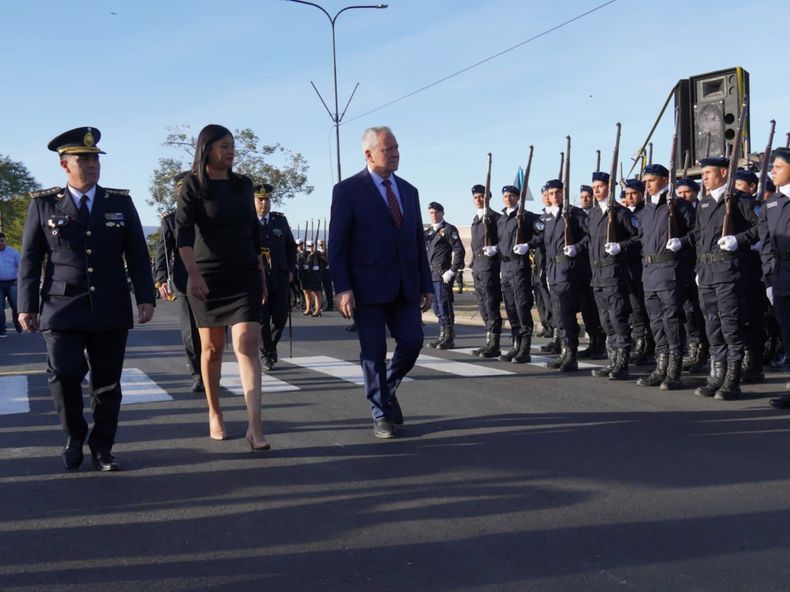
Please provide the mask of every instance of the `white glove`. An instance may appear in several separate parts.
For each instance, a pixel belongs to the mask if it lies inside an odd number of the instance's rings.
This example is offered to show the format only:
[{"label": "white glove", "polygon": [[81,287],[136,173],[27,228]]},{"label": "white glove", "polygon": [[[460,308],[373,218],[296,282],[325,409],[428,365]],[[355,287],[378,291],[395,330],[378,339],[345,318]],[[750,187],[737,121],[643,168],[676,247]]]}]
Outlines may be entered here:
[{"label": "white glove", "polygon": [[610,255],[614,256],[618,255],[621,251],[621,247],[620,247],[619,243],[614,242],[610,243],[605,243],[605,252]]},{"label": "white glove", "polygon": [[444,283],[450,283],[454,277],[455,276],[455,272],[451,270],[447,270],[441,276]]},{"label": "white glove", "polygon": [[483,247],[483,254],[488,257],[493,257],[497,255],[498,251],[498,246],[494,245],[495,246],[487,246]]},{"label": "white glove", "polygon": [[737,239],[731,235],[727,235],[720,238],[717,244],[721,250],[726,251],[733,252],[737,250],[738,246]]},{"label": "white glove", "polygon": [[313,271],[318,271],[320,269],[319,266],[316,265],[312,267]]},{"label": "white glove", "polygon": [[572,258],[577,256],[578,253],[575,245],[569,245],[565,247],[564,246],[563,252],[565,255]]},{"label": "white glove", "polygon": [[513,247],[513,252],[518,255],[522,256],[528,253],[529,249],[529,245],[527,244],[521,243],[523,244],[518,244]]},{"label": "white glove", "polygon": [[672,238],[667,241],[666,246],[667,249],[675,253],[682,249],[682,244],[680,239],[676,238]]},{"label": "white glove", "polygon": [[774,303],[773,287],[767,287],[766,290],[766,296],[771,304],[772,306]]},{"label": "white glove", "polygon": [[695,276],[695,282],[698,287],[699,285],[699,276],[697,273]]},{"label": "white glove", "polygon": [[750,246],[750,249],[757,252],[761,251],[762,245],[764,243],[760,240]]}]

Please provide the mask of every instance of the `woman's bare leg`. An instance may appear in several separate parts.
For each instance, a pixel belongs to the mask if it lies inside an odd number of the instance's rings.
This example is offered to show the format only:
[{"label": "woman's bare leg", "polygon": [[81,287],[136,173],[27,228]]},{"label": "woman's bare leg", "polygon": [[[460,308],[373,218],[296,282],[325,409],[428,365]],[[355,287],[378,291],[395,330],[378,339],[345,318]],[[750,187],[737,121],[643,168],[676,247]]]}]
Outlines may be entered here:
[{"label": "woman's bare leg", "polygon": [[209,328],[199,328],[201,344],[201,370],[209,411],[209,420],[210,438],[222,441],[226,436],[219,399],[222,355],[225,342],[225,327],[211,327]]}]

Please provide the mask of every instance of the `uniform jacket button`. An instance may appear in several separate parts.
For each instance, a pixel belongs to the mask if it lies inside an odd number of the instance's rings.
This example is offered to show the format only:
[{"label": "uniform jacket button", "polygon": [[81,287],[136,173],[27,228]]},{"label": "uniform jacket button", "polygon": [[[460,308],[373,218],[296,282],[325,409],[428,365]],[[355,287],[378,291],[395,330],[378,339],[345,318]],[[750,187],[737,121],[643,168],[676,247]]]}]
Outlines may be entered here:
[{"label": "uniform jacket button", "polygon": [[90,268],[87,268],[87,272],[89,273],[93,273],[94,269],[92,267],[88,267]]},{"label": "uniform jacket button", "polygon": [[90,236],[92,235],[91,231],[87,230],[89,231],[86,231],[86,236]]},{"label": "uniform jacket button", "polygon": [[95,286],[90,286],[90,290],[91,292],[95,292],[95,288],[96,290]]},{"label": "uniform jacket button", "polygon": [[87,255],[91,255],[92,254],[92,250],[90,249],[86,249],[86,253]]}]

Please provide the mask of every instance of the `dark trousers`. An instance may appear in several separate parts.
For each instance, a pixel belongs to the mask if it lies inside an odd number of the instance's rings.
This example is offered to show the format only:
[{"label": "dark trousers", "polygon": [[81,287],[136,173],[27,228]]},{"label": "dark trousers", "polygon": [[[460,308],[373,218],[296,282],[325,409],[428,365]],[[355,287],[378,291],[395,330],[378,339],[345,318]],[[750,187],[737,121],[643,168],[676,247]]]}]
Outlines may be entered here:
[{"label": "dark trousers", "polygon": [[707,344],[707,337],[705,333],[705,321],[700,307],[699,300],[698,288],[693,278],[686,285],[683,296],[683,302],[682,306],[685,319],[684,327],[689,342]]},{"label": "dark trousers", "polygon": [[624,282],[614,286],[594,287],[594,295],[603,330],[606,334],[611,347],[618,348],[631,347],[631,332],[629,322],[629,316],[630,310],[626,288]]},{"label": "dark trousers", "polygon": [[522,267],[502,272],[501,287],[508,319],[513,337],[532,337],[534,326],[531,310],[534,302],[530,274],[528,269]]},{"label": "dark trousers", "polygon": [[501,334],[502,320],[500,309],[502,300],[501,284],[498,271],[481,271],[477,272],[473,272],[474,292],[478,307],[479,313],[485,324],[487,333]]},{"label": "dark trousers", "polygon": [[632,280],[628,282],[628,290],[629,304],[631,311],[629,317],[632,333],[634,337],[644,337],[648,334],[648,330],[650,323],[645,302],[645,294],[643,289],[643,285],[640,278],[639,280]]},{"label": "dark trousers", "polygon": [[454,320],[453,302],[454,300],[451,285],[442,281],[433,281],[434,291],[434,298],[432,304],[432,309],[438,320],[439,325],[444,327],[451,326]]},{"label": "dark trousers", "polygon": [[11,310],[13,323],[17,332],[21,332],[21,326],[18,321],[17,300],[17,280],[0,280],[0,334],[6,334],[6,325],[5,304],[7,300]]},{"label": "dark trousers", "polygon": [[745,330],[746,346],[757,355],[763,355],[767,338],[765,322],[765,313],[770,303],[765,294],[765,286],[761,277],[746,278],[744,286],[745,298],[742,308],[745,314]]},{"label": "dark trousers", "polygon": [[[407,303],[400,296],[396,301],[384,304],[357,305],[354,312],[354,320],[360,345],[360,360],[363,373],[365,393],[371,407],[371,413],[374,420],[392,419],[391,397],[395,395],[401,380],[413,367],[423,343],[423,331],[420,307],[418,303]],[[396,348],[388,365],[386,361],[387,346],[386,333],[387,328],[396,342]]]},{"label": "dark trousers", "polygon": [[201,376],[201,345],[200,338],[194,315],[188,301],[187,295],[178,291],[174,292],[179,308],[179,317],[181,337],[188,363],[192,376],[196,378]]},{"label": "dark trousers", "polygon": [[114,443],[122,395],[120,383],[128,333],[126,329],[106,331],[63,331],[51,330],[43,332],[48,354],[48,378],[49,388],[64,432],[73,439],[84,441],[88,431],[88,426],[83,415],[82,379],[90,371],[91,408],[95,425],[88,439],[89,447],[95,451],[110,451]]},{"label": "dark trousers", "polygon": [[575,285],[569,281],[550,285],[551,303],[553,307],[553,317],[558,328],[562,344],[575,348],[578,348],[579,327],[577,322],[576,313],[578,309],[578,292]]},{"label": "dark trousers", "polygon": [[649,317],[650,327],[655,344],[655,353],[683,352],[682,318],[680,293],[676,288],[666,290],[656,291],[648,291],[644,293],[646,309]]},{"label": "dark trousers", "polygon": [[[325,268],[322,273],[322,284],[325,295],[325,304],[328,310],[334,310],[334,295],[333,286],[329,269]],[[276,347],[276,341],[275,344]]]},{"label": "dark trousers", "polygon": [[782,343],[785,355],[790,357],[790,294],[786,295],[775,294],[774,295],[773,312],[779,327]]},{"label": "dark trousers", "polygon": [[698,290],[700,301],[700,306],[705,319],[706,333],[710,347],[711,359],[715,361],[739,361],[743,358],[744,344],[743,336],[744,332],[742,311],[743,293],[742,287],[738,281],[711,285],[699,286]]},{"label": "dark trousers", "polygon": [[274,353],[281,337],[288,318],[289,304],[289,292],[287,287],[283,289],[273,289],[268,292],[268,298],[266,303],[262,307],[261,312],[260,333],[261,337],[260,346],[261,355],[266,356]]},{"label": "dark trousers", "polygon": [[534,288],[534,303],[537,309],[540,322],[543,327],[551,331],[555,325],[550,296],[544,273],[539,265],[534,265],[531,274],[531,281]]},{"label": "dark trousers", "polygon": [[589,283],[590,278],[578,282],[578,298],[579,306],[586,332],[589,338],[593,335],[602,333],[601,322],[596,304],[593,290]]}]

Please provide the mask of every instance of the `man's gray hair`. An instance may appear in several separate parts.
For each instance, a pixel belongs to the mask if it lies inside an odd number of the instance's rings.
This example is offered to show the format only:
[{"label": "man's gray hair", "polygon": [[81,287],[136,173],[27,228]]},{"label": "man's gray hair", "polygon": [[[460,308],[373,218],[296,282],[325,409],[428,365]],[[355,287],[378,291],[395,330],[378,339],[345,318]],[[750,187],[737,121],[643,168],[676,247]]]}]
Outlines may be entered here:
[{"label": "man's gray hair", "polygon": [[385,126],[380,126],[376,127],[371,127],[365,130],[362,137],[363,151],[372,150],[378,146],[379,134],[385,134],[394,135],[389,127]]}]

